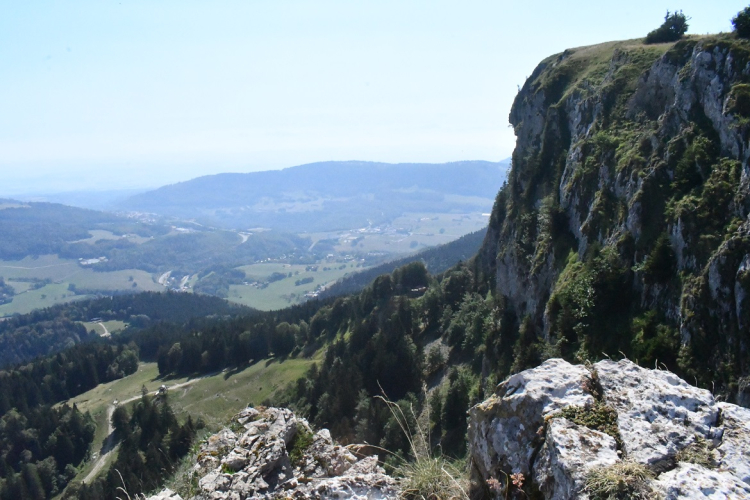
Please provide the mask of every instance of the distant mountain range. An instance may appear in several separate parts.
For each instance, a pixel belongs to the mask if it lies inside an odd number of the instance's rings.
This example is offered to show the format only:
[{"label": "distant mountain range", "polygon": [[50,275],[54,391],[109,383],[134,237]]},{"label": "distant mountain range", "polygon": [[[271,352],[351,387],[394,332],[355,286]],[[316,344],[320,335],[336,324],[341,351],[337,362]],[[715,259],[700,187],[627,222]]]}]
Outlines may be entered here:
[{"label": "distant mountain range", "polygon": [[433,212],[458,213],[490,211],[498,187],[506,178],[511,163],[508,159],[500,162],[468,161],[439,164],[421,164],[411,163],[395,164],[355,161],[313,163],[276,171],[267,171],[242,174],[221,174],[201,177],[132,196],[116,205],[121,210],[146,212],[188,219],[221,227],[239,229],[261,227],[296,232],[337,230],[385,223],[405,213]]}]

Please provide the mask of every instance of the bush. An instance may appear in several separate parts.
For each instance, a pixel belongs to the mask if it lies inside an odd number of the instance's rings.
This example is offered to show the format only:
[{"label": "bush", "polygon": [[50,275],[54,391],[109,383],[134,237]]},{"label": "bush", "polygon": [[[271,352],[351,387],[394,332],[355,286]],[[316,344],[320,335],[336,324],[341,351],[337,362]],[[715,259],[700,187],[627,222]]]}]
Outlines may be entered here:
[{"label": "bush", "polygon": [[664,22],[658,29],[649,32],[645,40],[645,44],[650,44],[672,42],[679,40],[687,31],[688,27],[688,19],[681,11],[672,13],[667,11]]},{"label": "bush", "polygon": [[732,20],[735,32],[739,38],[750,38],[750,5],[737,14]]}]

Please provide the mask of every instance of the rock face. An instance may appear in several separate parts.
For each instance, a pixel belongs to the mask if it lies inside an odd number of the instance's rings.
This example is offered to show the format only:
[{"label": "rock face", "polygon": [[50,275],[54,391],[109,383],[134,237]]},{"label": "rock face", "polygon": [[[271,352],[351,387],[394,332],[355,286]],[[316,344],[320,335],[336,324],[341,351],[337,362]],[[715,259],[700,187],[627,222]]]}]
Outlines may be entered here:
[{"label": "rock face", "polygon": [[[519,373],[498,385],[495,395],[470,410],[469,439],[475,493],[503,498],[509,476],[521,474],[525,482],[545,498],[558,500],[588,498],[587,479],[595,469],[631,464],[647,473],[643,486],[654,498],[750,498],[750,411],[732,404],[717,402],[709,392],[691,386],[670,372],[644,369],[627,360],[616,362],[606,360],[587,367],[573,365],[559,359],[551,359],[536,368]],[[523,497],[519,489],[510,484],[508,493]],[[489,488],[496,480],[504,487],[500,490]]]},{"label": "rock face", "polygon": [[[398,498],[399,491],[395,480],[384,473],[376,456],[359,458],[347,448],[334,444],[327,429],[313,433],[307,421],[297,417],[288,408],[246,408],[233,419],[233,430],[225,429],[209,438],[202,447],[194,471],[198,477],[198,492],[192,500],[230,500],[286,498],[303,499],[341,499],[382,500]],[[148,500],[182,500],[168,489]]]},{"label": "rock face", "polygon": [[[510,114],[517,140],[507,186],[498,197],[479,258],[485,275],[494,277],[495,288],[519,320],[527,318],[541,337],[553,343],[563,338],[570,345],[584,344],[581,359],[617,354],[620,349],[633,358],[644,359],[638,349],[629,350],[630,338],[616,346],[585,341],[628,321],[613,314],[606,304],[623,303],[623,317],[659,311],[658,322],[677,334],[683,353],[683,361],[707,383],[750,375],[747,330],[750,317],[750,107],[741,103],[750,102],[750,44],[727,34],[652,46],[632,40],[567,50],[542,61],[519,91]],[[594,266],[581,264],[601,253],[610,257],[605,268],[617,272],[607,276]],[[609,296],[601,283],[610,277],[616,281]],[[750,397],[742,394],[736,400],[750,405]],[[717,386],[726,395],[732,389]]]}]

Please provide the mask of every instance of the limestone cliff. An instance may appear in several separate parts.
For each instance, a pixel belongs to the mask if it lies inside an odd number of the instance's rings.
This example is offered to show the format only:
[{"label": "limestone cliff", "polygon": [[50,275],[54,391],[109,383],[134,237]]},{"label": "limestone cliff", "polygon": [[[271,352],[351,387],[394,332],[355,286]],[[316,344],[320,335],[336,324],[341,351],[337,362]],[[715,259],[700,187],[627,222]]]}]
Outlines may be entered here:
[{"label": "limestone cliff", "polygon": [[664,363],[707,386],[714,383],[727,392],[736,391],[737,381],[750,372],[747,327],[750,323],[750,173],[748,140],[750,127],[750,43],[729,35],[694,37],[674,44],[644,45],[639,41],[616,42],[569,50],[542,61],[517,95],[509,117],[518,138],[508,183],[498,196],[480,258],[519,323],[523,320],[562,357],[583,360],[624,352],[643,363]]}]

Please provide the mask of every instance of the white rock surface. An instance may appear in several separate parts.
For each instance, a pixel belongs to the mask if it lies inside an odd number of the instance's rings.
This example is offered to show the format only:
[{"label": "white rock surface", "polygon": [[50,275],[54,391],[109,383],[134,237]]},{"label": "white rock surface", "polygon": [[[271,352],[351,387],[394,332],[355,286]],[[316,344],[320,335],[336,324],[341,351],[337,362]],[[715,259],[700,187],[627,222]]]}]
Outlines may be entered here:
[{"label": "white rock surface", "polygon": [[[396,499],[399,495],[396,480],[386,475],[378,465],[377,457],[358,458],[346,448],[334,443],[328,431],[324,429],[314,435],[310,446],[305,449],[298,464],[292,464],[288,454],[298,433],[313,434],[305,419],[297,418],[289,409],[275,408],[247,408],[234,418],[245,431],[240,437],[228,429],[210,437],[200,451],[197,470],[203,476],[198,483],[200,492],[190,500],[234,500],[290,498],[299,499],[344,499],[377,500]],[[164,496],[168,489],[148,500],[183,500],[178,496]]]},{"label": "white rock surface", "polygon": [[725,472],[710,470],[698,465],[681,463],[676,469],[663,473],[654,484],[655,488],[662,493],[664,500],[710,499],[715,500],[723,500],[727,499],[741,500],[750,498],[750,487],[731,474]]},{"label": "white rock surface", "polygon": [[168,488],[162,491],[158,494],[149,498],[149,500],[182,500],[182,497]]},{"label": "white rock surface", "polygon": [[750,410],[735,405],[721,402],[716,405],[721,411],[723,434],[720,444],[717,449],[720,456],[720,464],[719,469],[731,473],[746,483],[750,484]]},{"label": "white rock surface", "polygon": [[545,440],[534,466],[534,479],[545,498],[557,500],[573,498],[587,498],[583,491],[587,471],[593,467],[612,465],[619,460],[617,453],[615,439],[608,435],[576,424],[564,418],[555,418],[550,420],[546,431]]},{"label": "white rock surface", "polygon": [[[495,498],[503,498],[508,475],[520,472],[533,481],[544,498],[559,500],[586,498],[584,489],[587,473],[594,467],[607,466],[626,459],[645,465],[656,476],[649,486],[667,499],[750,499],[750,410],[726,403],[717,403],[709,392],[691,386],[670,372],[644,369],[629,361],[603,361],[591,366],[591,370],[559,360],[549,360],[536,368],[520,373],[499,384],[495,395],[470,410],[469,445],[473,466],[474,494],[491,491],[490,485],[500,483],[501,488],[494,487]],[[616,450],[616,439],[597,431],[571,421],[554,412],[568,406],[587,407],[595,401],[595,396],[617,413],[617,424],[622,450]],[[708,446],[711,457],[696,457],[695,461],[712,460],[718,465],[714,470],[701,465],[683,462],[696,452],[681,453],[694,442]],[[512,484],[508,492],[521,498],[522,494]],[[593,421],[596,415],[578,412]]]},{"label": "white rock surface", "polygon": [[540,367],[516,374],[497,386],[495,395],[470,410],[470,424],[468,434],[471,449],[477,452],[473,454],[477,468],[489,478],[498,467],[511,472],[529,475],[530,460],[535,450],[531,445],[544,425],[544,417],[566,406],[582,406],[594,404],[594,397],[585,390],[591,375],[585,367],[572,365],[560,359],[546,360]]},{"label": "white rock surface", "polygon": [[645,369],[628,360],[616,362],[605,360],[594,365],[603,391],[605,402],[615,408],[618,414],[618,424],[624,450],[630,459],[646,464],[655,464],[674,456],[678,450],[693,442],[697,435],[707,440],[713,440],[720,432],[715,426],[719,416],[719,411],[710,392],[691,386],[671,372]]}]

